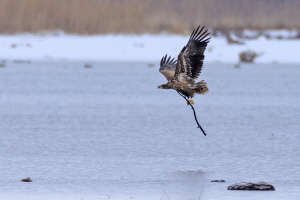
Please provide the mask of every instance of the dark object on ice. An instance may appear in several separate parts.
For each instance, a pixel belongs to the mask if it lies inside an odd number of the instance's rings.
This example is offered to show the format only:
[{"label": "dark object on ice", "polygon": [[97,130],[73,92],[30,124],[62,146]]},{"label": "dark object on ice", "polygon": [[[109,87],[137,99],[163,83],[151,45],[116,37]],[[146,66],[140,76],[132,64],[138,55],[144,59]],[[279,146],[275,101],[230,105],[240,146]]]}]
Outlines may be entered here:
[{"label": "dark object on ice", "polygon": [[84,67],[87,68],[92,68],[92,65],[90,64],[85,64]]},{"label": "dark object on ice", "polygon": [[20,181],[25,182],[32,182],[32,179],[31,181],[30,177],[23,179]]},{"label": "dark object on ice", "polygon": [[5,67],[5,63],[0,63],[0,67]]},{"label": "dark object on ice", "polygon": [[253,63],[255,58],[259,57],[260,56],[262,55],[260,54],[250,50],[246,50],[248,51],[244,51],[239,54],[239,60],[240,62]]},{"label": "dark object on ice", "polygon": [[225,182],[225,180],[213,180],[210,182]]},{"label": "dark object on ice", "polygon": [[29,60],[13,60],[13,63],[23,64],[24,63],[30,64],[32,62]]},{"label": "dark object on ice", "polygon": [[234,65],[234,68],[240,68],[241,67],[239,63],[238,63]]},{"label": "dark object on ice", "polygon": [[228,190],[253,190],[270,191],[275,190],[274,186],[265,182],[251,183],[242,182],[240,183],[234,184],[228,187]]}]

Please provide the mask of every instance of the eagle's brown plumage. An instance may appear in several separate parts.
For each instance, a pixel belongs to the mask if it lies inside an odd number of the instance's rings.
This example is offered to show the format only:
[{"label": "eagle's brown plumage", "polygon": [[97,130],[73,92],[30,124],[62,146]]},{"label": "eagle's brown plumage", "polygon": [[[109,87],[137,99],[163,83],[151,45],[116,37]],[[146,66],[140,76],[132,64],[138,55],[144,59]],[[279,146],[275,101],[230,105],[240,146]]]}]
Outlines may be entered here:
[{"label": "eagle's brown plumage", "polygon": [[199,27],[193,31],[190,37],[188,42],[181,51],[178,56],[177,61],[174,58],[172,59],[166,55],[161,59],[160,67],[159,71],[165,76],[168,81],[166,84],[162,84],[157,88],[168,89],[173,89],[189,98],[193,98],[195,94],[202,94],[207,93],[208,89],[204,80],[197,82],[194,81],[199,77],[203,66],[204,54],[208,41],[211,39],[206,37],[209,35],[208,30],[203,31],[204,27]]}]

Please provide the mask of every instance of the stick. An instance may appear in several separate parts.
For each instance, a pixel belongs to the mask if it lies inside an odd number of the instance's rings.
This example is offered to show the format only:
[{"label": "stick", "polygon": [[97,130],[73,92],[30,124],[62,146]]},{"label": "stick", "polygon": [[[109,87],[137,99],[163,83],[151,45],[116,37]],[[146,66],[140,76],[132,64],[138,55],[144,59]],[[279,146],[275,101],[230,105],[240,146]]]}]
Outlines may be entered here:
[{"label": "stick", "polygon": [[195,120],[198,126],[197,128],[200,128],[204,135],[206,136],[206,133],[205,132],[199,123],[196,116],[196,113],[193,106],[188,100],[185,96],[178,92],[178,94],[184,98],[188,103],[191,107],[193,111]]}]

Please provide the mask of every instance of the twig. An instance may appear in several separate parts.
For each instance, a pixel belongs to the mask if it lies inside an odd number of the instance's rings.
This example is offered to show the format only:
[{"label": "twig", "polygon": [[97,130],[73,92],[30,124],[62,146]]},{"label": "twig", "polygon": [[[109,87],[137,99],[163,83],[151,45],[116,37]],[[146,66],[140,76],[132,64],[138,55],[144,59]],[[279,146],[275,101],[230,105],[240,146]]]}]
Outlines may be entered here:
[{"label": "twig", "polygon": [[201,198],[203,190],[203,186],[202,184],[201,190],[199,196],[199,200],[201,200]]},{"label": "twig", "polygon": [[188,103],[191,107],[193,111],[195,120],[198,126],[197,128],[200,128],[204,135],[206,136],[206,133],[205,132],[199,123],[197,119],[196,113],[193,106],[188,100],[185,96],[178,92],[178,94],[184,98]]},{"label": "twig", "polygon": [[168,200],[170,200],[168,193],[164,190],[163,190],[166,195]]}]

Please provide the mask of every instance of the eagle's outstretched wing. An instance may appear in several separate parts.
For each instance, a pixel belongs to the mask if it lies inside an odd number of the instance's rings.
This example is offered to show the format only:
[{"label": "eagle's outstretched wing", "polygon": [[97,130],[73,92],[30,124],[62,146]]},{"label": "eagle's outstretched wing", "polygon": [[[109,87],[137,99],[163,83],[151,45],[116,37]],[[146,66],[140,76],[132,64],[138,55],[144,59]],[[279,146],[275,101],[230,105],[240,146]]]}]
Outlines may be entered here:
[{"label": "eagle's outstretched wing", "polygon": [[193,31],[186,46],[185,45],[178,56],[178,59],[174,77],[175,79],[183,81],[187,81],[193,79],[197,79],[199,76],[202,69],[204,57],[204,52],[206,48],[208,42],[211,39],[206,37],[211,33],[206,33],[209,31],[207,30],[203,31],[204,27],[203,26],[200,30],[200,25],[198,28]]},{"label": "eagle's outstretched wing", "polygon": [[163,56],[160,63],[160,67],[159,72],[160,72],[165,76],[168,81],[172,79],[174,76],[176,68],[176,61],[174,57],[172,60],[170,55],[168,58],[166,54],[164,57]]}]

